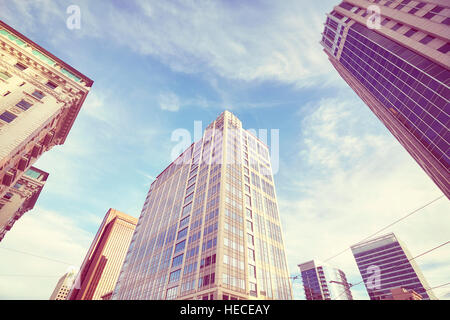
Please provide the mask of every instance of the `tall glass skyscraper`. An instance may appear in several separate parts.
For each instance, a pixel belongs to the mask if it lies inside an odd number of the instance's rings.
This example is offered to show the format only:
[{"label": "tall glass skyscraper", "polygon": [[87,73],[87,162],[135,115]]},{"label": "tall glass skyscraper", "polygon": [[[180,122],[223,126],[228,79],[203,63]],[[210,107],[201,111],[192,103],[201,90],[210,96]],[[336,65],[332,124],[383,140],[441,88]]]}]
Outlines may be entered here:
[{"label": "tall glass skyscraper", "polygon": [[439,0],[416,1],[408,0],[387,1],[383,0],[345,0],[335,8],[327,17],[321,42],[330,61],[345,80],[433,180],[450,200],[450,131],[450,106],[449,102],[450,94],[450,2]]},{"label": "tall glass skyscraper", "polygon": [[292,299],[292,290],[287,265],[268,147],[243,128],[241,121],[230,112],[225,111],[206,128],[202,138],[194,143],[160,174],[150,187],[120,275],[112,299],[200,299],[204,300],[271,299]]},{"label": "tall glass skyscraper", "polygon": [[345,273],[341,270],[316,260],[312,260],[298,265],[300,269],[306,300],[353,300],[350,288],[350,285],[347,280]]},{"label": "tall glass skyscraper", "polygon": [[354,256],[365,285],[369,295],[372,300],[381,300],[390,298],[392,296],[391,289],[402,288],[412,290],[421,295],[424,300],[436,299],[420,269],[411,255],[405,245],[392,233],[359,243],[351,247]]}]

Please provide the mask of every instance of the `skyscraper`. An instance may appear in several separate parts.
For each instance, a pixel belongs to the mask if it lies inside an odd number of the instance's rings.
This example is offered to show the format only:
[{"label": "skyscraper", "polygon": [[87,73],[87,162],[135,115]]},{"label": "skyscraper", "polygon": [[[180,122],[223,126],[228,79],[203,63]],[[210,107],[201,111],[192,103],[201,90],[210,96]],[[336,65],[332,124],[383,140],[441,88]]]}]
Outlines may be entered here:
[{"label": "skyscraper", "polygon": [[69,296],[68,300],[99,300],[114,289],[130,242],[137,223],[137,219],[119,211],[114,209],[109,209],[94,239],[81,267]]},{"label": "skyscraper", "polygon": [[292,299],[292,291],[287,266],[268,147],[243,128],[240,120],[230,112],[225,111],[207,127],[202,137],[188,148],[156,178],[151,185],[146,199],[116,287],[112,299],[195,299],[210,300],[265,299]]},{"label": "skyscraper", "polygon": [[415,261],[412,257],[404,244],[392,233],[359,243],[351,247],[355,259],[369,295],[372,300],[381,300],[387,298],[392,297],[391,289],[395,289],[401,287],[408,290],[412,290],[421,295],[424,300],[436,299],[434,295]]},{"label": "skyscraper", "polygon": [[71,270],[63,275],[59,280],[49,300],[66,300],[67,297],[74,283],[76,277],[76,273],[75,270]]},{"label": "skyscraper", "polygon": [[327,17],[321,43],[332,64],[343,78],[367,105],[445,194],[450,200],[450,117],[450,88],[450,0],[425,0],[421,1],[403,0],[394,1],[376,0],[345,0],[334,9]]},{"label": "skyscraper", "polygon": [[41,192],[48,177],[48,173],[34,167],[30,167],[27,171],[25,171],[12,187],[0,198],[0,242],[5,237],[6,233],[10,230],[17,220],[19,220],[23,215],[25,213],[33,208]]},{"label": "skyscraper", "polygon": [[335,268],[331,266],[315,260],[312,260],[298,265],[301,273],[306,300],[353,300],[350,287],[345,274],[342,270]]},{"label": "skyscraper", "polygon": [[53,146],[63,144],[93,83],[90,79],[85,76],[0,20],[0,198],[10,191],[23,175],[40,156],[44,152],[50,150]]}]

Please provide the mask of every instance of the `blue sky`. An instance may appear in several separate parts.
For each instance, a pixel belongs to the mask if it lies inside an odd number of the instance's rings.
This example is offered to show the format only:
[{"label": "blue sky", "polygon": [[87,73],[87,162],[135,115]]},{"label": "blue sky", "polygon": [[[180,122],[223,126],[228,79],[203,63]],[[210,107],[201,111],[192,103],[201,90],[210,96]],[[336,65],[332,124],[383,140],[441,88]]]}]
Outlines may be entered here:
[{"label": "blue sky", "polygon": [[[0,18],[34,41],[94,80],[94,85],[64,145],[55,148],[41,157],[35,165],[50,173],[49,179],[34,209],[23,217],[6,236],[0,247],[0,299],[48,299],[58,279],[70,265],[79,266],[106,211],[112,207],[138,217],[150,183],[170,162],[171,149],[177,144],[170,139],[173,131],[181,127],[193,133],[195,121],[203,121],[203,128],[227,108],[241,119],[245,128],[280,130],[280,168],[275,178],[290,272],[297,273],[297,264],[313,258],[326,259],[429,201],[443,194],[334,70],[319,45],[325,15],[338,1],[333,0],[251,1],[37,1],[0,0]],[[447,199],[442,199],[390,229],[406,242],[414,256],[448,240],[448,231],[450,206]],[[444,247],[417,260],[431,287],[448,282],[449,248]],[[361,281],[352,254],[347,252],[329,262],[344,270],[352,284]],[[75,3],[81,8],[81,29],[72,31],[66,27],[67,7]],[[14,249],[64,261],[67,265],[7,250]],[[354,297],[367,299],[364,287],[360,285],[353,290]],[[295,298],[304,299],[300,280],[294,284]],[[436,290],[438,297],[449,296],[450,288]]]}]

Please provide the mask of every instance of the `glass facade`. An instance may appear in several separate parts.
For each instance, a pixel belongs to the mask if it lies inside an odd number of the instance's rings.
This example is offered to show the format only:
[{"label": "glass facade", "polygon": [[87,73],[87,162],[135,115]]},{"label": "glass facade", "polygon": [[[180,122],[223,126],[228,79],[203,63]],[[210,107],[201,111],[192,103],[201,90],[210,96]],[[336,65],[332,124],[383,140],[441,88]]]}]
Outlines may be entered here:
[{"label": "glass facade", "polygon": [[450,129],[450,101],[450,71],[411,51],[398,45],[394,42],[359,24],[354,24],[349,30],[340,60],[341,64],[371,92],[398,120],[404,127],[416,137],[417,143],[421,143],[441,165],[449,171],[450,165]]},{"label": "glass facade", "polygon": [[313,260],[299,265],[301,273],[305,295],[306,300],[353,300],[350,288],[350,284],[348,283],[344,272],[338,269],[315,260]]},{"label": "glass facade", "polygon": [[[359,1],[355,3],[342,2],[327,18],[321,42],[332,63],[348,83],[363,99],[371,109],[430,176],[446,195],[450,199],[450,88],[449,51],[441,49],[447,47],[450,28],[444,21],[440,22],[435,18],[432,23],[414,26],[402,21],[403,15],[380,16],[381,27],[377,29],[367,27],[367,11],[360,7],[368,1]],[[417,13],[403,10],[405,6],[392,4],[391,8],[402,11],[404,15]],[[436,37],[436,30],[447,30],[440,37]],[[422,9],[433,13],[432,5]],[[445,12],[450,13],[450,8],[446,8]],[[445,55],[437,59],[441,53]]]},{"label": "glass facade", "polygon": [[[243,129],[240,121],[232,114],[226,111],[206,128],[202,139],[194,143],[160,174],[151,186],[114,292],[113,299],[247,299],[251,298],[274,299],[291,299],[292,295],[273,183],[267,147]],[[260,181],[257,186],[248,184],[250,172]],[[267,170],[261,175],[260,166]],[[254,166],[249,166],[251,158]]]},{"label": "glass facade", "polygon": [[419,269],[417,265],[412,261],[408,251],[404,245],[396,238],[394,234],[390,234],[353,246],[352,251],[371,300],[382,300],[390,297],[392,289],[400,287],[407,289],[411,289],[422,296],[425,300],[433,299],[434,296]]}]

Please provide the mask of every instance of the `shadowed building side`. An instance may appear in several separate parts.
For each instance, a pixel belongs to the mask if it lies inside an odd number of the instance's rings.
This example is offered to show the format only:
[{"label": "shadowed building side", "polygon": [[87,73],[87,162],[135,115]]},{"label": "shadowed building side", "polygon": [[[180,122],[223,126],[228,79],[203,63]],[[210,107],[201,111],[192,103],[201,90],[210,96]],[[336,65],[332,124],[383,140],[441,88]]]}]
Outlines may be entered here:
[{"label": "shadowed building side", "polygon": [[109,209],[94,239],[82,265],[68,299],[71,300],[100,300],[106,294],[114,289],[130,242],[137,223],[137,219],[113,209]]}]

